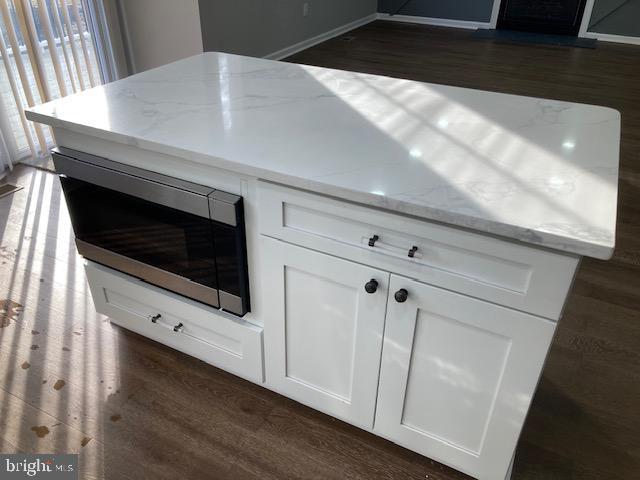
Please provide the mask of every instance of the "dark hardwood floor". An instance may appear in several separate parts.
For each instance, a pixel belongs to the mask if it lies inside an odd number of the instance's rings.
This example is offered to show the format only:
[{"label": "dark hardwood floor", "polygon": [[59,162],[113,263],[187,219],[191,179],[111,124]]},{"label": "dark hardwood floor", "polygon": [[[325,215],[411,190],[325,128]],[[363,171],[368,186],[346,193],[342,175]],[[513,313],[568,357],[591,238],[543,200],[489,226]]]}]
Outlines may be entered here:
[{"label": "dark hardwood floor", "polygon": [[[412,479],[449,480],[468,478],[432,461],[116,326],[95,312],[73,242],[67,211],[55,175],[20,166],[12,176],[26,188],[0,202],[0,452],[80,452],[82,479]],[[517,452],[514,480],[632,480],[640,475],[640,47],[601,43],[596,50],[546,46],[502,44],[471,38],[467,31],[377,21],[352,32],[293,56],[291,61],[440,83],[610,106],[622,111],[623,127],[617,250],[609,263],[585,258],[555,340]]]}]

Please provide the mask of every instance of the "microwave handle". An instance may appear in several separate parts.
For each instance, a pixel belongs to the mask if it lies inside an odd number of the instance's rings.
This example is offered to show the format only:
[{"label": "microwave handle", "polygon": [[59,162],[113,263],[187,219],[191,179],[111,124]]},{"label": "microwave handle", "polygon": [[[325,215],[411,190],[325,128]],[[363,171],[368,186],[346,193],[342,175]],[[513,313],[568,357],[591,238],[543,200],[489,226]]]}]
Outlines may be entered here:
[{"label": "microwave handle", "polygon": [[138,176],[79,160],[63,154],[57,151],[52,151],[52,157],[58,174],[116,191],[171,208],[205,218],[210,218],[208,197],[206,193],[195,192],[160,183]]}]

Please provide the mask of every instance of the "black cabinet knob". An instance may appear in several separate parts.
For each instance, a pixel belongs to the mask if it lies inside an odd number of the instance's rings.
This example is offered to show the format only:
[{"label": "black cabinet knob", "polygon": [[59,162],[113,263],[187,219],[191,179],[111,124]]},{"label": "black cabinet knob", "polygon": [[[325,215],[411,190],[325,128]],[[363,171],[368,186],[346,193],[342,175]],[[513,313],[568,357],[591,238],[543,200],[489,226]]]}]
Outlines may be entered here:
[{"label": "black cabinet knob", "polygon": [[370,281],[366,283],[364,288],[367,293],[372,294],[376,292],[379,284],[378,283],[375,279],[371,279]]},{"label": "black cabinet knob", "polygon": [[395,300],[399,303],[403,303],[407,300],[408,296],[408,291],[405,289],[399,289],[394,295]]},{"label": "black cabinet knob", "polygon": [[417,246],[413,246],[409,251],[408,253],[408,257],[410,258],[414,258],[416,253],[417,253],[418,249],[418,247]]},{"label": "black cabinet knob", "polygon": [[374,234],[373,236],[369,238],[368,245],[368,246],[373,247],[374,247],[376,242],[379,240],[379,236]]},{"label": "black cabinet knob", "polygon": [[184,326],[183,327],[183,323],[179,323],[179,324],[173,327],[174,332],[176,332],[178,333],[182,331]]},{"label": "black cabinet knob", "polygon": [[158,314],[151,316],[150,319],[152,323],[157,323],[157,321],[161,318],[161,314]]}]

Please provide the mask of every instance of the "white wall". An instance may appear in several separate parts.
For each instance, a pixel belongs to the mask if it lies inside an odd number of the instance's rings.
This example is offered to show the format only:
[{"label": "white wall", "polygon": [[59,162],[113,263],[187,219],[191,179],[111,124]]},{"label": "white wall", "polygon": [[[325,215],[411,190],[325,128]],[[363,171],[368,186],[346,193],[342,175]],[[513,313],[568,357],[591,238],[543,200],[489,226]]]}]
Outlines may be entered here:
[{"label": "white wall", "polygon": [[119,0],[121,26],[125,40],[125,47],[132,73],[136,73],[203,52],[198,0]]}]

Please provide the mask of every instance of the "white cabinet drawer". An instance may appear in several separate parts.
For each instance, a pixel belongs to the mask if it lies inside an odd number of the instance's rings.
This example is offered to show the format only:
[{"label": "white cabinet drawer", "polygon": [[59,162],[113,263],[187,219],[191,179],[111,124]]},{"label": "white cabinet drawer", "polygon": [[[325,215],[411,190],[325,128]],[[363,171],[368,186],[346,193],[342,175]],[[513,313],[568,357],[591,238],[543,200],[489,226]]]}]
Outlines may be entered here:
[{"label": "white cabinet drawer", "polygon": [[263,383],[262,338],[262,328],[253,325],[219,311],[145,283],[137,279],[87,260],[85,269],[97,311],[112,318],[115,323],[228,371],[255,382]]},{"label": "white cabinet drawer", "polygon": [[[576,256],[561,254],[410,217],[403,216],[265,182],[259,182],[258,213],[260,233],[351,260],[411,277],[424,282],[493,302],[553,319],[559,318],[579,260]],[[368,241],[378,236],[372,247]],[[408,255],[413,248],[413,256]]]}]

